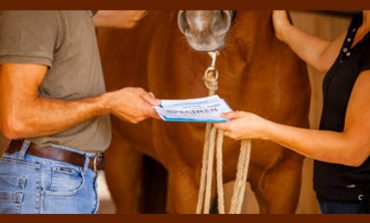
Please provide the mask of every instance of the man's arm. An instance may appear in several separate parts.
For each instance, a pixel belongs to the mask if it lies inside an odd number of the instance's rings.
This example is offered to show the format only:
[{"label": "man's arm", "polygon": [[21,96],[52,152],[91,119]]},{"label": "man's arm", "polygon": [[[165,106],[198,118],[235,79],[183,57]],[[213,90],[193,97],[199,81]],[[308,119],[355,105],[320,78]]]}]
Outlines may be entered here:
[{"label": "man's arm", "polygon": [[138,22],[140,20],[147,14],[147,11],[139,10],[102,10],[97,12],[97,14],[93,17],[94,23],[96,27],[100,27],[121,28],[126,29],[134,27]]},{"label": "man's arm", "polygon": [[120,118],[131,122],[136,123],[148,117],[156,117],[156,114],[151,105],[158,103],[156,99],[150,94],[139,88],[126,88],[113,92],[106,93],[100,96],[71,101],[60,100],[40,97],[38,91],[41,84],[47,71],[47,66],[43,65],[21,64],[5,64],[0,66],[0,128],[2,132],[6,137],[11,139],[42,136],[54,134],[65,130],[90,119],[96,116],[112,113]]}]

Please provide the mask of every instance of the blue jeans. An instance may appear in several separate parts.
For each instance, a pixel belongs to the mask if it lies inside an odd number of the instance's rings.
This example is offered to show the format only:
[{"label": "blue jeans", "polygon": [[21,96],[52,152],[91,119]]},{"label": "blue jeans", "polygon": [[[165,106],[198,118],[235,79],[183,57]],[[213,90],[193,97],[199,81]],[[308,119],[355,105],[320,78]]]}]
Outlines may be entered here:
[{"label": "blue jeans", "polygon": [[95,213],[98,209],[97,180],[97,176],[95,172],[88,168],[89,160],[96,155],[92,153],[87,153],[60,146],[52,146],[58,149],[67,150],[79,153],[86,156],[85,168],[62,162],[37,157],[25,154],[28,148],[28,143],[26,142],[20,152],[12,154],[5,154],[0,160],[0,214],[90,214]]},{"label": "blue jeans", "polygon": [[319,202],[322,215],[323,214],[366,214],[370,213],[369,210],[368,204],[365,203],[367,202],[338,202],[334,201],[320,200]]}]

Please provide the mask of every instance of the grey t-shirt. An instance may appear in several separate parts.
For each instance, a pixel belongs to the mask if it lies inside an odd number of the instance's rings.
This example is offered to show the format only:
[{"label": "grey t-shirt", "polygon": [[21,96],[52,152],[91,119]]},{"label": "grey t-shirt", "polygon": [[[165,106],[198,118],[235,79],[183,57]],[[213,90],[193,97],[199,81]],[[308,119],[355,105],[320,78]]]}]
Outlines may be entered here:
[{"label": "grey t-shirt", "polygon": [[[99,55],[95,31],[91,11],[0,11],[0,64],[8,63],[29,64],[43,64],[49,67],[48,71],[39,89],[40,94],[42,97],[66,100],[73,100],[100,95],[105,92],[105,88],[102,69]],[[27,139],[32,142],[42,146],[54,144],[90,151],[104,150],[109,146],[111,139],[111,129],[109,116],[101,116],[78,125],[61,133],[53,135]]]}]

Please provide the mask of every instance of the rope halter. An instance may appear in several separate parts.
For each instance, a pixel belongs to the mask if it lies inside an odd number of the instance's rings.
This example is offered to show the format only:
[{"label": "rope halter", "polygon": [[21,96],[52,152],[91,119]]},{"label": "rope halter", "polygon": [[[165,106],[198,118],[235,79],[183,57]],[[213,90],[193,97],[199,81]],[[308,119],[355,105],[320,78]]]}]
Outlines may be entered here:
[{"label": "rope halter", "polygon": [[[211,203],[212,181],[215,148],[216,146],[216,177],[218,200],[218,211],[221,215],[225,213],[223,181],[222,147],[223,143],[224,131],[215,129],[212,123],[207,123],[206,126],[205,137],[203,149],[202,167],[201,172],[200,185],[196,210],[196,214],[209,214]],[[237,172],[231,201],[230,214],[240,214],[244,198],[245,187],[250,159],[251,145],[251,140],[242,140],[237,168]],[[215,94],[218,89],[218,81],[219,73],[216,67],[216,62],[219,51],[209,52],[211,59],[211,65],[206,70],[204,74],[204,82],[210,96]]]}]

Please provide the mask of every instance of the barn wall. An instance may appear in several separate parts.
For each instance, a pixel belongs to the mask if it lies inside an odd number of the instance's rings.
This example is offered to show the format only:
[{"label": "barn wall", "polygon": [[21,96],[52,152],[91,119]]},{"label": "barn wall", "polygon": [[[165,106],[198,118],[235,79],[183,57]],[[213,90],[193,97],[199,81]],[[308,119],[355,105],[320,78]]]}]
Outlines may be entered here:
[{"label": "barn wall", "polygon": [[[350,20],[349,18],[340,17],[315,13],[303,12],[292,12],[292,17],[295,24],[303,30],[329,40],[334,39],[346,31]],[[306,159],[304,165],[301,192],[297,213],[318,213],[318,208],[314,192],[312,188],[313,166],[313,161],[310,159]],[[311,128],[318,128],[322,105],[322,101],[321,84],[324,74],[317,71],[310,67],[308,67],[312,92],[310,115],[310,122]],[[258,207],[254,196],[249,187],[248,188],[244,210],[245,213],[258,213]],[[232,186],[231,184],[227,186],[226,196],[230,197]]]}]

